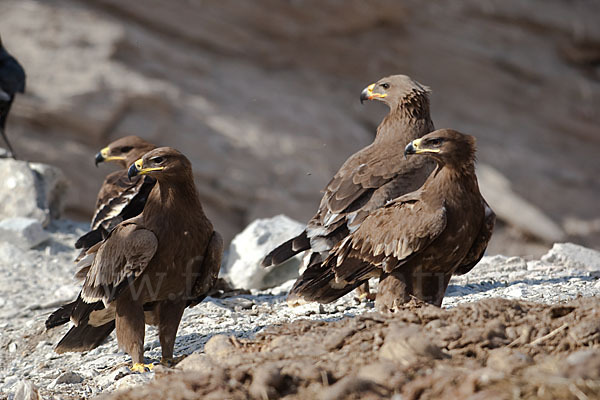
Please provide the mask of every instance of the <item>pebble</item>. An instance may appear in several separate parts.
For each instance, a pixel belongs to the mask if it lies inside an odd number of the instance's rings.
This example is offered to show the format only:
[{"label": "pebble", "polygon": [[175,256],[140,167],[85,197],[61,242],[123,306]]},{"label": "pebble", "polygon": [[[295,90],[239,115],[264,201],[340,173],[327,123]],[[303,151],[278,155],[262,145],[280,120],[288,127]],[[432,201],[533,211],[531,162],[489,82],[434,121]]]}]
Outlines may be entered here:
[{"label": "pebble", "polygon": [[70,384],[76,384],[81,383],[84,379],[82,376],[75,372],[67,371],[58,376],[47,388],[52,389],[59,385]]}]

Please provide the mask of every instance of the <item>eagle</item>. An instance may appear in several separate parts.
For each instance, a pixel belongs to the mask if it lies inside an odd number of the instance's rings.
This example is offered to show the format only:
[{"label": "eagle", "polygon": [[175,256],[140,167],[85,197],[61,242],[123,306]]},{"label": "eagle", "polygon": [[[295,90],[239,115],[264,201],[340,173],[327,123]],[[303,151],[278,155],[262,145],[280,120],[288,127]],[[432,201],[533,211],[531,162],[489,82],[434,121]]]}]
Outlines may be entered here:
[{"label": "eagle", "polygon": [[420,189],[398,197],[367,216],[359,226],[352,227],[349,234],[335,245],[318,268],[308,269],[295,283],[288,296],[288,303],[295,305],[306,301],[331,302],[373,277],[380,279],[376,302],[379,311],[392,311],[397,309],[412,296],[440,307],[450,278],[453,274],[468,272],[482,257],[492,234],[495,219],[495,215],[480,193],[475,172],[475,138],[446,128],[432,132],[409,143],[403,153],[411,158],[429,158],[436,163],[435,169]]},{"label": "eagle", "polygon": [[[361,103],[366,100],[374,100],[381,101],[389,107],[389,112],[378,127],[373,143],[350,156],[327,185],[318,210],[301,234],[280,245],[268,254],[261,262],[263,267],[279,265],[302,251],[310,250],[308,268],[319,268],[321,261],[327,257],[331,248],[345,238],[372,212],[383,206],[391,199],[418,189],[423,183],[434,167],[433,162],[424,158],[405,160],[402,155],[405,147],[411,140],[419,138],[434,129],[429,112],[429,88],[405,75],[393,75],[381,79],[365,88],[360,95]],[[368,284],[364,284],[362,291],[368,293]]]},{"label": "eagle", "polygon": [[[429,88],[404,75],[396,75],[383,78],[364,89],[360,96],[361,103],[366,100],[381,101],[389,107],[389,112],[378,127],[373,143],[349,157],[325,188],[318,211],[301,234],[280,245],[268,254],[261,262],[263,267],[276,266],[303,251],[311,251],[307,269],[321,268],[320,262],[326,258],[332,248],[347,237],[349,233],[357,228],[370,213],[382,207],[390,200],[419,188],[434,168],[434,161],[424,158],[412,158],[407,160],[403,158],[404,148],[410,141],[421,137],[434,129],[429,107]],[[368,294],[368,282],[363,287],[363,295]]]},{"label": "eagle", "polygon": [[90,225],[90,230],[76,241],[75,247],[82,250],[77,260],[83,257],[86,251],[94,245],[107,237],[108,233],[122,221],[139,215],[142,211],[149,193],[154,186],[155,179],[147,175],[128,178],[128,167],[147,152],[156,148],[155,145],[137,136],[126,136],[113,142],[99,151],[95,157],[95,165],[104,162],[111,162],[117,164],[121,169],[111,173],[104,180],[97,197],[95,212]]},{"label": "eagle", "polygon": [[19,62],[11,55],[6,50],[0,37],[0,132],[13,158],[16,159],[16,155],[6,135],[5,127],[7,118],[9,113],[16,93],[24,93],[25,89],[26,76],[23,68]]},{"label": "eagle", "polygon": [[80,262],[76,277],[84,281],[77,300],[56,311],[46,321],[47,329],[65,321],[54,318],[63,315],[67,309],[74,325],[56,346],[56,352],[85,351],[95,348],[115,329],[118,343],[132,358],[132,370],[141,372],[153,367],[143,362],[145,324],[157,325],[162,354],[162,363],[172,364],[176,333],[185,308],[196,304],[204,298],[217,280],[223,251],[223,239],[204,214],[193,179],[191,163],[181,152],[169,147],[162,147],[150,151],[131,165],[128,171],[128,176],[148,175],[157,180],[149,195],[142,213],[117,225],[104,240],[91,247]]}]

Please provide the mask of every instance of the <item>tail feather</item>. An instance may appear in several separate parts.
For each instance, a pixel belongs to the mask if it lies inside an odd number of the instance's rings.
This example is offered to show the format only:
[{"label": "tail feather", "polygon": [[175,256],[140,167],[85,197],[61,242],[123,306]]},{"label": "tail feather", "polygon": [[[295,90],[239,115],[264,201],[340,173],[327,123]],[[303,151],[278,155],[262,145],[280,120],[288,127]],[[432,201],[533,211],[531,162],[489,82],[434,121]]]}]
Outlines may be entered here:
[{"label": "tail feather", "polygon": [[262,260],[261,265],[266,268],[267,267],[276,266],[286,261],[301,252],[310,249],[310,241],[307,236],[306,231],[303,231],[300,235],[285,242],[273,250]]},{"label": "tail feather", "polygon": [[61,340],[55,348],[56,353],[89,351],[97,347],[104,342],[104,341],[115,328],[115,320],[108,323],[97,327],[89,325],[87,322],[77,326],[73,326]]},{"label": "tail feather", "polygon": [[291,306],[303,304],[304,302],[315,301],[321,303],[329,303],[334,301],[345,295],[369,280],[369,276],[350,282],[336,282],[335,278],[335,273],[332,268],[319,263],[320,264],[311,265],[298,279],[288,294],[287,301]]},{"label": "tail feather", "polygon": [[61,307],[52,313],[45,322],[46,329],[50,329],[64,324],[70,321],[70,316],[77,302],[78,301],[73,302],[65,305]]},{"label": "tail feather", "polygon": [[61,353],[73,351],[87,351],[95,348],[101,344],[104,340],[115,329],[115,320],[111,321],[99,326],[93,326],[89,324],[90,314],[94,311],[104,309],[104,303],[98,302],[89,304],[84,302],[80,294],[76,300],[61,307],[51,314],[45,323],[47,330],[62,325],[70,321],[74,321],[76,325],[71,328],[58,344],[55,349],[56,353]]},{"label": "tail feather", "polygon": [[74,247],[78,249],[82,248],[86,250],[90,248],[97,243],[101,241],[106,237],[107,233],[105,229],[101,227],[90,231],[83,235],[77,240]]},{"label": "tail feather", "polygon": [[80,294],[78,298],[75,302],[76,303],[73,308],[71,314],[70,318],[75,324],[79,325],[86,324],[92,311],[101,310],[105,308],[103,302],[99,301],[92,303],[87,303],[83,301]]}]

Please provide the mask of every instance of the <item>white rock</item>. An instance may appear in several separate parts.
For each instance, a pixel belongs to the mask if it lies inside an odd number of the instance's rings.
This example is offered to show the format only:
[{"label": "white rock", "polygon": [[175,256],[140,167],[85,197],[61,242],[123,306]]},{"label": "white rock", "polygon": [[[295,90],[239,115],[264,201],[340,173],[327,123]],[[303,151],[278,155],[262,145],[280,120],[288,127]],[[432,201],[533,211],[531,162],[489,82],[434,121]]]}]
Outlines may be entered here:
[{"label": "white rock", "polygon": [[41,399],[38,393],[38,388],[30,381],[25,379],[20,381],[17,385],[16,389],[13,400],[36,400]]},{"label": "white rock", "polygon": [[116,389],[122,389],[129,388],[135,386],[141,385],[148,382],[152,379],[153,374],[147,372],[145,373],[141,373],[131,374],[124,377],[116,382]]},{"label": "white rock", "polygon": [[298,271],[301,264],[301,255],[296,256],[285,263],[274,268],[265,269],[259,265],[262,258],[277,246],[302,232],[304,225],[283,215],[279,215],[272,218],[255,220],[242,232],[234,238],[229,249],[229,253],[224,266],[221,269],[220,276],[228,280],[235,288],[254,289],[262,289],[276,286],[298,276]]},{"label": "white rock", "polygon": [[112,385],[117,381],[131,374],[131,372],[127,366],[123,366],[104,375],[97,378],[96,382],[101,388],[106,388]]},{"label": "white rock", "polygon": [[23,249],[32,248],[49,239],[50,235],[44,230],[40,221],[34,218],[16,217],[12,218],[8,218],[0,221],[0,241],[7,242]]},{"label": "white rock", "polygon": [[68,184],[62,173],[58,168],[47,165],[9,159],[0,159],[0,197],[0,219],[15,217],[24,217],[37,219],[45,228],[52,218],[57,219],[62,212],[64,195]]},{"label": "white rock", "polygon": [[589,248],[584,247],[571,243],[555,243],[550,251],[541,258],[542,261],[553,264],[560,264],[568,267],[583,268],[589,271],[600,271],[600,252]]},{"label": "white rock", "polygon": [[58,385],[67,384],[74,384],[81,383],[84,379],[82,376],[75,372],[71,371],[67,371],[58,376],[48,387],[49,388],[54,388]]},{"label": "white rock", "polygon": [[17,343],[13,342],[11,342],[8,347],[9,354],[10,353],[14,353],[16,352],[18,347]]},{"label": "white rock", "polygon": [[524,288],[522,284],[518,284],[512,286],[505,290],[504,295],[505,296],[509,298],[511,298],[520,299],[524,297]]}]

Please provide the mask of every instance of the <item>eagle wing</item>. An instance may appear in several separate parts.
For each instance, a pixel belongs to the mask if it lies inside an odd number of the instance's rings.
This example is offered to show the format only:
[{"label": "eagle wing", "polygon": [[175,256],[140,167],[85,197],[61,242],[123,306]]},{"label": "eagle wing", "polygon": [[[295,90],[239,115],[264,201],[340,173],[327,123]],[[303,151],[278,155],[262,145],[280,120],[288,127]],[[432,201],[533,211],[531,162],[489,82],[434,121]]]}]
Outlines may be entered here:
[{"label": "eagle wing", "polygon": [[84,259],[77,265],[83,268],[75,275],[84,278],[81,296],[85,302],[90,303],[102,300],[106,304],[115,299],[124,287],[141,275],[153,257],[158,246],[158,240],[153,232],[139,225],[134,219],[116,226],[104,241],[91,248]]},{"label": "eagle wing", "polygon": [[485,216],[483,220],[481,228],[469,251],[454,274],[458,275],[462,275],[467,273],[480,261],[484,254],[492,235],[496,219],[496,215],[486,201],[482,197],[482,201],[485,211]]},{"label": "eagle wing", "polygon": [[354,265],[345,262],[347,258],[356,258],[368,263],[381,267],[388,272],[401,265],[413,256],[428,247],[445,229],[447,220],[446,215],[446,209],[442,203],[439,207],[430,206],[425,202],[420,200],[420,191],[403,196],[368,216],[356,230],[333,249],[329,262],[335,261],[334,266],[337,280],[345,280],[350,276],[356,277],[355,271],[348,271],[347,265]]}]

